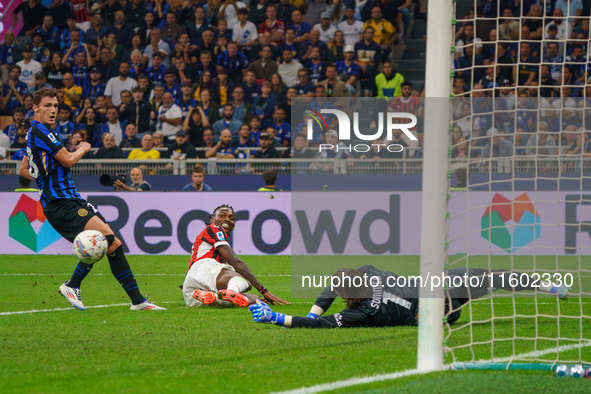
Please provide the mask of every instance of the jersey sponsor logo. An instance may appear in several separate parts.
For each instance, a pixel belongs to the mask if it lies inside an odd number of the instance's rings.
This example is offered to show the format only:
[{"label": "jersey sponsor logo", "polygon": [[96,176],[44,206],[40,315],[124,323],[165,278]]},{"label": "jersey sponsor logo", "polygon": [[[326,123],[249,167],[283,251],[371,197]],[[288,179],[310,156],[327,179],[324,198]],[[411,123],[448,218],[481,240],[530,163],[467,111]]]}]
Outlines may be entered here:
[{"label": "jersey sponsor logo", "polygon": [[78,211],[79,216],[84,217],[88,215],[88,211],[86,209],[80,208]]},{"label": "jersey sponsor logo", "polygon": [[220,241],[226,240],[225,239],[225,237],[222,231],[220,231],[216,233],[217,236]]}]

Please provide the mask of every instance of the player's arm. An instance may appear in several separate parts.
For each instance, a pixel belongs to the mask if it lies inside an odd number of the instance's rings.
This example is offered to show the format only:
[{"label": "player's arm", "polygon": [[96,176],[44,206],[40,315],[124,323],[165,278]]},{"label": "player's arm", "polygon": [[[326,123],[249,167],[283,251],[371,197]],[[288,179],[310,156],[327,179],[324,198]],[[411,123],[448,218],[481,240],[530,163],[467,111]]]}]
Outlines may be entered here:
[{"label": "player's arm", "polygon": [[29,170],[28,156],[24,155],[22,160],[21,163],[19,170],[19,175],[24,177],[30,180],[31,181],[35,181],[31,176]]},{"label": "player's arm", "polygon": [[263,286],[252,272],[246,263],[241,260],[229,245],[220,245],[216,248],[226,262],[232,266],[236,271],[239,274],[245,279],[249,281],[264,297],[267,301],[281,305],[290,303],[272,294]]},{"label": "player's arm", "polygon": [[287,315],[277,312],[273,312],[269,306],[263,303],[257,303],[249,306],[254,322],[274,324],[285,327],[296,328],[339,328],[354,327],[369,326],[366,314],[358,310],[346,309],[336,314],[328,316],[324,316],[317,319],[307,318]]},{"label": "player's arm", "polygon": [[88,142],[84,141],[76,146],[76,151],[72,152],[68,152],[63,146],[56,154],[55,152],[54,158],[59,161],[61,165],[68,168],[72,167],[90,151],[91,146]]}]

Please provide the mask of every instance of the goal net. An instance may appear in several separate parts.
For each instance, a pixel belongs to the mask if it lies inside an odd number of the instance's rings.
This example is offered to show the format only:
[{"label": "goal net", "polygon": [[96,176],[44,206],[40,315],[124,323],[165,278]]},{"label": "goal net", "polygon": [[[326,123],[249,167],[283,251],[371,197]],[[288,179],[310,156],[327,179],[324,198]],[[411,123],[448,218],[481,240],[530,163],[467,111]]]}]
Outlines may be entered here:
[{"label": "goal net", "polygon": [[[456,268],[482,268],[489,271],[503,269],[513,273],[506,277],[510,289],[493,291],[462,306],[460,320],[444,326],[445,362],[461,367],[479,363],[505,368],[518,363],[550,367],[558,363],[591,363],[591,150],[591,77],[588,60],[591,53],[589,37],[589,6],[584,2],[564,2],[566,8],[553,7],[555,2],[521,2],[458,0],[454,3],[454,41],[451,47],[453,91],[449,128],[449,184],[447,223],[447,271]],[[572,288],[567,299],[560,299],[561,288],[552,293],[547,287],[562,284]],[[537,290],[518,291],[529,286]],[[458,309],[447,312],[448,319]]]}]

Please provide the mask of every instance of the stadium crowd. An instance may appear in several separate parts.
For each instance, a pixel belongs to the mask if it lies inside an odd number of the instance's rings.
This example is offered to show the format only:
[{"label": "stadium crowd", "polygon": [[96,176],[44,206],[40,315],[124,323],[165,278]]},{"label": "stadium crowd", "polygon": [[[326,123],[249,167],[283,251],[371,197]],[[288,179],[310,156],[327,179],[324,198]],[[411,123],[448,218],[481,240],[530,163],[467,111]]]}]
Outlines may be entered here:
[{"label": "stadium crowd", "polygon": [[[32,93],[42,86],[57,88],[60,107],[57,130],[65,145],[73,147],[82,138],[97,148],[94,158],[119,158],[122,152],[112,147],[142,148],[133,158],[153,158],[152,148],[173,147],[166,155],[177,154],[187,157],[244,157],[236,148],[260,147],[264,157],[280,157],[276,149],[266,150],[265,135],[273,147],[291,147],[290,103],[295,96],[346,97],[360,94],[362,86],[366,95],[392,97],[399,92],[403,79],[386,59],[393,54],[393,47],[403,42],[402,31],[409,24],[412,1],[408,0],[369,0],[357,2],[350,0],[243,1],[89,0],[27,0],[13,10],[13,21],[22,18],[23,26],[16,38],[13,30],[6,30],[0,49],[1,88],[0,115],[12,115],[15,122],[6,128],[0,142],[6,149],[19,148],[18,128],[32,116]],[[389,64],[388,73],[382,74],[383,64]],[[195,153],[194,147],[210,148]],[[227,129],[232,138],[225,138]],[[153,138],[144,140],[146,133]]]},{"label": "stadium crowd", "polygon": [[[452,157],[458,159],[526,156],[551,157],[561,156],[567,160],[591,156],[590,130],[591,126],[591,76],[589,72],[591,44],[589,40],[589,3],[577,0],[527,1],[487,1],[481,1],[482,8],[468,10],[464,21],[458,20],[456,31],[456,49],[454,63],[453,110]],[[543,171],[555,170],[558,161],[540,162]],[[576,165],[568,161],[562,170]]]},{"label": "stadium crowd", "polygon": [[[248,157],[240,148],[259,148],[256,158],[311,158],[316,154],[306,147],[330,140],[333,136],[325,132],[308,141],[304,124],[291,125],[291,105],[293,97],[352,97],[367,96],[387,98],[390,110],[421,110],[420,93],[395,64],[413,30],[413,14],[420,14],[412,0],[256,0],[248,1],[224,0],[102,0],[27,0],[14,9],[14,20],[21,16],[24,25],[18,35],[7,29],[0,50],[1,89],[0,115],[13,115],[14,121],[0,135],[0,146],[11,150],[23,148],[21,127],[32,114],[32,93],[41,86],[57,88],[60,108],[57,130],[66,146],[74,147],[81,139],[95,146],[94,158],[177,158],[214,157],[225,159]],[[591,153],[588,129],[591,121],[591,76],[588,69],[589,41],[589,5],[581,0],[468,0],[460,3],[478,4],[456,23],[453,93],[452,159],[542,154],[565,155]],[[322,157],[349,158],[399,158],[403,155],[370,151],[362,154],[326,154]],[[417,145],[397,135],[394,142],[415,149],[403,157],[420,157],[421,129],[419,121]],[[132,154],[112,147],[140,149]],[[12,156],[19,161],[24,152],[19,150]]]}]

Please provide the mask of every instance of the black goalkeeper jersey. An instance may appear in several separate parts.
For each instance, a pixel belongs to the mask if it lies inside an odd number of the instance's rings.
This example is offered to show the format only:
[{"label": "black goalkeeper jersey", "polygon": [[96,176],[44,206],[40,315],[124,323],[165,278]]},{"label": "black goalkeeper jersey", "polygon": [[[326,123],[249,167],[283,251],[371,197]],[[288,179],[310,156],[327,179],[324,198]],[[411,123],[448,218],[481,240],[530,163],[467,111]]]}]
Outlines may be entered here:
[{"label": "black goalkeeper jersey", "polygon": [[[291,327],[326,328],[367,327],[402,326],[416,325],[418,309],[418,288],[411,286],[400,288],[386,286],[388,277],[399,277],[391,272],[378,269],[370,265],[363,265],[356,270],[365,274],[369,277],[374,276],[380,278],[372,291],[372,298],[364,301],[351,309],[346,309],[333,315],[322,316],[317,319],[312,319],[301,317],[293,317]],[[330,307],[337,296],[328,286],[314,303],[325,311]]]}]

